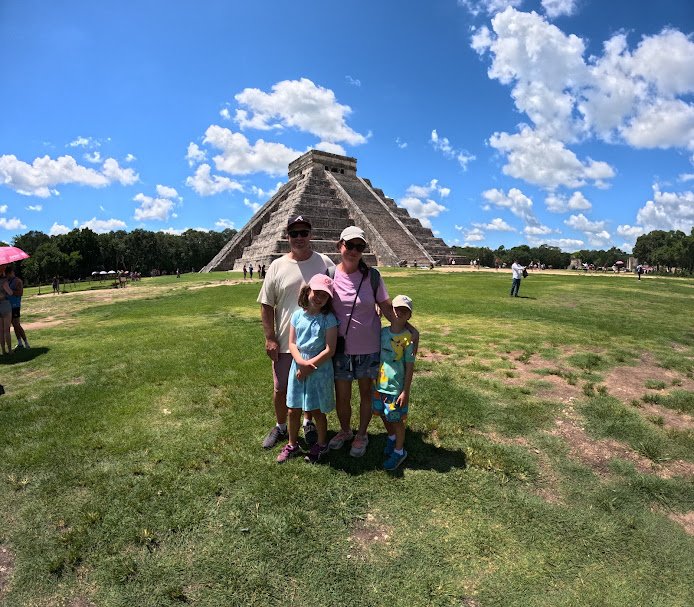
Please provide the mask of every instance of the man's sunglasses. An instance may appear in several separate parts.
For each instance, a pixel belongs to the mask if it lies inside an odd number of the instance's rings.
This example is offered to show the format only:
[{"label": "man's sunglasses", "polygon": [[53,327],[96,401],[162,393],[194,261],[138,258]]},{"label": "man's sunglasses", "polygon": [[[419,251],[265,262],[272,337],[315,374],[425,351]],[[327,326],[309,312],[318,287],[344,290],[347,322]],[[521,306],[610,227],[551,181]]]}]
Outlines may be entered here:
[{"label": "man's sunglasses", "polygon": [[302,237],[303,238],[308,237],[310,233],[310,230],[305,229],[303,230],[292,230],[288,231],[288,235],[292,238]]},{"label": "man's sunglasses", "polygon": [[362,242],[357,242],[347,241],[343,243],[348,250],[352,250],[356,249],[359,252],[364,252],[366,248],[366,244]]}]

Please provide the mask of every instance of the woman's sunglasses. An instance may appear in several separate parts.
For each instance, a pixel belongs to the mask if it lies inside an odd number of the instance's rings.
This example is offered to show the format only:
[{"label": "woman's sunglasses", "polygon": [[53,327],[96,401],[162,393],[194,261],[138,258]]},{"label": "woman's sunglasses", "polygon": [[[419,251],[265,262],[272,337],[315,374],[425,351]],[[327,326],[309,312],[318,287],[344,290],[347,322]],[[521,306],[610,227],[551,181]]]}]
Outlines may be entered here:
[{"label": "woman's sunglasses", "polygon": [[347,241],[343,243],[348,250],[352,250],[356,249],[359,252],[364,252],[366,248],[366,244],[362,242],[359,242]]},{"label": "woman's sunglasses", "polygon": [[292,230],[288,232],[288,235],[292,238],[302,237],[304,238],[308,236],[310,232],[310,230],[303,229],[305,230]]}]

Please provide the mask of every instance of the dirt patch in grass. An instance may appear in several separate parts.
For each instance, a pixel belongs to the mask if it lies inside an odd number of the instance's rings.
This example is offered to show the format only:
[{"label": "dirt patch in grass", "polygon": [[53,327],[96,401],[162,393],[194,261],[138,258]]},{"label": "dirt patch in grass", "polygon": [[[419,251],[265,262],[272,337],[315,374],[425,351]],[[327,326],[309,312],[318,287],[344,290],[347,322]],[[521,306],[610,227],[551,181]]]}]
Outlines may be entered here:
[{"label": "dirt patch in grass", "polygon": [[67,603],[68,607],[95,607],[95,604],[86,598],[81,596],[76,596],[78,597],[74,597]]},{"label": "dirt patch in grass", "polygon": [[249,284],[261,284],[259,283],[250,283],[249,281],[237,280],[222,280],[212,283],[208,283],[200,285],[195,285],[188,287],[188,290],[195,290],[207,288],[220,286],[224,285],[229,286],[248,283]]},{"label": "dirt patch in grass", "polygon": [[26,330],[37,330],[62,325],[67,321],[63,318],[59,318],[54,316],[51,316],[44,319],[38,321],[30,322],[22,322],[22,327]]},{"label": "dirt patch in grass", "polygon": [[13,552],[6,547],[0,545],[0,600],[8,590],[15,568],[15,557]]},{"label": "dirt patch in grass", "polygon": [[388,544],[393,533],[392,527],[379,521],[374,514],[368,513],[365,519],[358,521],[348,539],[351,545],[351,549],[348,558],[365,558],[368,553],[370,546],[374,544]]},{"label": "dirt patch in grass", "polygon": [[670,513],[666,516],[670,519],[683,527],[684,531],[690,536],[694,536],[694,511],[689,511],[685,513]]},{"label": "dirt patch in grass", "polygon": [[[564,403],[570,403],[584,395],[580,386],[571,384],[561,375],[562,371],[557,368],[557,374],[547,375],[542,375],[533,371],[539,368],[544,368],[540,365],[534,364],[530,361],[528,363],[516,362],[515,367],[512,371],[515,377],[509,377],[504,374],[509,370],[502,370],[504,384],[516,387],[522,387],[528,385],[529,382],[539,380],[552,385],[550,387],[532,388],[534,394],[541,398],[558,401]],[[513,360],[517,360],[516,356],[523,354],[521,353],[512,353]]]},{"label": "dirt patch in grass", "polygon": [[[685,390],[694,390],[694,380],[690,379],[674,370],[666,369],[659,367],[651,354],[645,353],[636,366],[618,367],[611,370],[605,378],[605,384],[611,395],[625,402],[642,398],[645,393],[653,393],[668,394],[673,388]],[[669,387],[662,390],[649,390],[646,386],[647,380],[664,381]],[[679,385],[674,386],[672,382],[676,380]]]},{"label": "dirt patch in grass", "polygon": [[671,478],[675,476],[688,477],[694,477],[694,464],[680,460],[661,463],[654,462],[641,455],[626,445],[614,439],[595,439],[590,437],[583,426],[582,418],[576,413],[572,406],[567,406],[562,412],[562,417],[556,420],[555,428],[549,434],[561,438],[567,443],[571,457],[580,461],[589,467],[601,477],[606,479],[610,474],[609,465],[612,459],[618,458],[631,462],[638,471],[645,474],[653,473],[662,478]]},{"label": "dirt patch in grass", "polygon": [[439,362],[445,360],[448,356],[441,353],[435,352],[430,351],[423,348],[420,348],[417,354],[418,360],[428,361],[435,362]]},{"label": "dirt patch in grass", "polygon": [[648,403],[638,403],[640,405],[634,409],[647,418],[658,418],[662,419],[662,426],[665,428],[671,428],[679,431],[694,430],[694,417],[686,413],[674,411],[665,407],[659,405]]}]

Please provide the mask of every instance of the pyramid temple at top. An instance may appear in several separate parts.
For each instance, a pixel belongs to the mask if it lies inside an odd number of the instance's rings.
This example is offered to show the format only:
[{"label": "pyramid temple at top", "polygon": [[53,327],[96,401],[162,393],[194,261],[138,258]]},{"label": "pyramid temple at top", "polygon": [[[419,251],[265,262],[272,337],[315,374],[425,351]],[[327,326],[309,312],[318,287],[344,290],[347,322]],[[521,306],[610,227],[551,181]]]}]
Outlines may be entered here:
[{"label": "pyramid temple at top", "polygon": [[201,271],[240,270],[244,264],[267,265],[290,250],[286,235],[286,221],[292,215],[303,215],[312,222],[312,250],[329,255],[336,263],[340,256],[335,248],[342,230],[349,225],[357,225],[364,230],[369,244],[363,258],[368,265],[391,266],[415,262],[422,265],[444,261],[451,256],[450,248],[404,209],[400,207],[380,189],[373,187],[370,181],[357,175],[355,158],[314,150],[310,150],[288,165],[288,183],[281,186],[277,193],[259,209],[251,219]]}]

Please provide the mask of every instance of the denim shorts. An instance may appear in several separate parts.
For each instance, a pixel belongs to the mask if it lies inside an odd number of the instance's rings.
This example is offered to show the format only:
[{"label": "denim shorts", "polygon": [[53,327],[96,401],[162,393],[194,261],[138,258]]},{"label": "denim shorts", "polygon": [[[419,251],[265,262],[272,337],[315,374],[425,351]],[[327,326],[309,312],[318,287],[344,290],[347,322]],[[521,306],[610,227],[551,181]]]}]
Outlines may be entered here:
[{"label": "denim shorts", "polygon": [[351,355],[343,353],[338,353],[333,356],[334,374],[335,380],[344,380],[351,381],[366,378],[374,380],[378,377],[380,365],[380,352],[362,355]]}]

